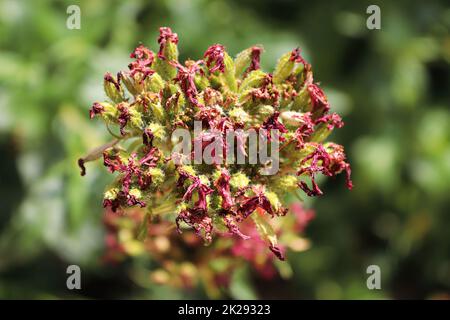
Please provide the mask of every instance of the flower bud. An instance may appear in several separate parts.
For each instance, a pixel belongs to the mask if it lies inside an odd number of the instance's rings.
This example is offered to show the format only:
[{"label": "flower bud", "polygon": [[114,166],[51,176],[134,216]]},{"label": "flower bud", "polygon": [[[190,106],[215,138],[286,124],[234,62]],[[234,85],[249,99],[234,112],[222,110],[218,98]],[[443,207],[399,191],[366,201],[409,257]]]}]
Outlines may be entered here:
[{"label": "flower bud", "polygon": [[289,53],[284,54],[279,60],[276,66],[275,70],[273,74],[274,83],[279,84],[286,80],[290,75],[293,70],[295,64],[294,62],[290,60],[291,52],[287,52]]},{"label": "flower bud", "polygon": [[251,112],[252,114],[257,116],[258,120],[259,123],[264,120],[273,115],[275,111],[274,107],[273,107],[269,105],[260,105],[255,108],[251,110]]},{"label": "flower bud", "polygon": [[254,70],[258,70],[260,67],[260,55],[263,50],[261,46],[254,46],[243,51],[239,53],[236,57],[234,61],[235,67],[235,77],[241,77],[245,75],[245,74]]},{"label": "flower bud", "polygon": [[233,60],[225,51],[224,46],[217,44],[209,47],[206,51],[204,55],[205,60],[210,73],[215,74],[219,73],[218,77],[227,91],[236,92],[237,86],[235,75],[235,68]]},{"label": "flower bud", "polygon": [[248,113],[243,110],[243,109],[239,107],[235,107],[229,111],[229,115],[232,120],[240,124],[245,124],[249,122],[250,121],[250,117]]},{"label": "flower bud", "polygon": [[303,114],[298,112],[292,111],[283,111],[280,116],[283,121],[284,124],[292,126],[298,126],[302,124],[303,122],[302,118]]},{"label": "flower bud", "polygon": [[274,252],[281,261],[285,259],[280,249],[277,245],[278,239],[277,241],[277,236],[271,225],[262,215],[258,214],[254,214],[251,216],[254,222],[259,235],[262,240],[269,244],[270,250]]},{"label": "flower bud", "polygon": [[128,122],[131,127],[140,130],[142,130],[144,123],[142,119],[142,114],[134,108],[130,108],[128,109],[129,115],[129,122]]},{"label": "flower bud", "polygon": [[158,39],[158,43],[160,44],[160,49],[158,53],[157,59],[155,60],[153,68],[164,80],[170,80],[176,76],[177,72],[176,68],[170,62],[174,61],[178,61],[178,50],[177,45],[178,41],[178,37],[176,33],[172,33],[172,29],[165,27],[160,29],[160,35]]},{"label": "flower bud", "polygon": [[131,190],[130,188],[129,195],[134,197],[138,200],[141,200],[143,197],[142,193],[139,189],[135,188],[132,188]]},{"label": "flower bud", "polygon": [[159,93],[164,87],[165,83],[161,76],[157,73],[155,73],[152,75],[147,77],[144,82],[144,86],[146,91],[149,91],[155,93]]},{"label": "flower bud", "polygon": [[332,130],[330,130],[326,124],[322,123],[320,123],[316,128],[313,134],[311,135],[310,140],[312,142],[317,142],[319,143],[323,141],[331,134]]},{"label": "flower bud", "polygon": [[269,201],[275,212],[278,212],[282,206],[282,205],[276,193],[270,191],[266,191],[265,194],[265,195]]},{"label": "flower bud", "polygon": [[162,184],[165,180],[165,176],[164,171],[159,168],[155,168],[157,167],[153,168],[149,168],[149,170],[148,170],[151,176],[152,181],[152,185],[156,186],[157,187]]},{"label": "flower bud", "polygon": [[150,103],[150,109],[156,120],[157,120],[162,123],[164,122],[165,118],[165,112],[160,102],[158,100],[155,104],[155,102]]},{"label": "flower bud", "polygon": [[317,119],[315,122],[317,126],[314,132],[311,136],[310,141],[317,142],[321,142],[325,140],[331,133],[335,127],[341,128],[344,124],[340,116],[335,113],[327,114]]},{"label": "flower bud", "polygon": [[167,138],[167,134],[165,129],[162,125],[155,122],[151,122],[147,127],[148,131],[149,129],[153,136],[153,141],[155,145],[159,146],[163,146],[166,144]]},{"label": "flower bud", "polygon": [[251,72],[247,75],[247,76],[242,82],[239,88],[239,92],[243,92],[248,89],[252,88],[256,88],[262,85],[264,82],[266,78],[267,74],[260,70],[256,70]]},{"label": "flower bud", "polygon": [[225,51],[224,63],[225,65],[225,71],[221,76],[223,82],[228,89],[228,90],[232,92],[236,92],[237,90],[237,84],[235,76],[235,68],[233,60]]},{"label": "flower bud", "polygon": [[138,95],[139,94],[143,91],[144,87],[143,83],[139,80],[143,77],[138,73],[133,74],[135,75],[131,75],[131,73],[127,72],[123,72],[122,71],[121,76],[122,81],[129,92],[134,96]]},{"label": "flower bud", "polygon": [[184,165],[183,167],[182,165],[178,171],[178,176],[180,171],[181,172],[187,174],[189,176],[196,176],[197,174],[197,173],[194,168],[190,165]]},{"label": "flower bud", "polygon": [[239,172],[232,175],[231,176],[230,182],[230,186],[236,190],[239,189],[244,188],[248,186],[250,182],[249,178],[244,174],[241,172]]},{"label": "flower bud", "polygon": [[105,191],[104,195],[104,199],[107,200],[115,200],[117,197],[119,190],[120,192],[119,188],[115,187],[113,187]]},{"label": "flower bud", "polygon": [[292,51],[285,54],[280,58],[273,74],[273,80],[275,84],[279,84],[283,83],[286,79],[290,77],[294,70],[295,64],[298,63],[306,64],[306,63],[300,54],[300,50],[301,49],[297,48]]},{"label": "flower bud", "polygon": [[311,108],[310,96],[308,91],[307,86],[304,86],[299,92],[297,96],[293,99],[292,107],[291,108],[296,111],[306,112],[311,111],[312,107]]},{"label": "flower bud", "polygon": [[122,88],[120,84],[120,77],[119,75],[119,79],[114,78],[110,73],[106,73],[104,77],[104,90],[106,94],[113,102],[118,103],[124,101],[124,93]]},{"label": "flower bud", "polygon": [[273,180],[273,183],[272,188],[280,194],[284,194],[286,192],[295,191],[298,187],[297,185],[298,181],[297,177],[292,175],[284,175]]},{"label": "flower bud", "polygon": [[194,79],[196,87],[200,90],[205,90],[211,86],[210,82],[206,76],[205,75],[197,74],[196,74]]},{"label": "flower bud", "polygon": [[103,119],[108,122],[116,122],[119,115],[117,108],[113,105],[107,102],[102,102],[100,103],[94,103],[94,104],[90,111],[90,116],[92,119],[95,115],[100,114]]}]

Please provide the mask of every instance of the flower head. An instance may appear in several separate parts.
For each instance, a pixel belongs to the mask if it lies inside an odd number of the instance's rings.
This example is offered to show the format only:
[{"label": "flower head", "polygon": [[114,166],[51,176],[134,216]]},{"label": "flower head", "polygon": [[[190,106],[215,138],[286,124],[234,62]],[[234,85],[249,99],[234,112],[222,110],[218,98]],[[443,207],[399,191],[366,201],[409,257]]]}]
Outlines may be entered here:
[{"label": "flower head", "polygon": [[[338,114],[329,112],[331,107],[324,92],[314,80],[311,65],[304,60],[299,47],[281,56],[273,73],[267,73],[260,69],[261,46],[254,46],[239,53],[235,59],[231,58],[221,44],[214,44],[207,49],[202,60],[178,61],[178,36],[170,28],[162,27],[158,38],[159,50],[157,55],[143,45],[139,45],[130,55],[133,60],[126,71],[119,72],[116,78],[108,72],[103,79],[108,101],[94,103],[88,115],[92,118],[101,118],[115,139],[78,161],[83,175],[86,171],[85,164],[102,156],[105,167],[117,176],[105,192],[103,205],[116,212],[124,212],[131,207],[145,207],[149,215],[169,219],[181,231],[190,227],[208,243],[213,242],[214,236],[226,234],[245,242],[256,232],[267,253],[284,260],[286,247],[278,242],[278,236],[283,235],[283,230],[274,228],[271,221],[289,219],[288,206],[284,201],[285,193],[301,189],[310,197],[324,194],[315,179],[319,173],[330,177],[345,172],[349,190],[353,186],[350,177],[351,171],[342,146],[324,141],[332,131],[344,125]],[[268,147],[277,146],[270,152],[277,152],[280,160],[280,170],[270,177],[263,173],[268,162],[259,165],[248,161],[253,155],[247,134],[238,134],[238,130],[266,134],[263,138]],[[176,142],[173,135],[180,127],[199,133],[188,138],[188,144],[196,146],[186,155],[171,151]],[[209,150],[214,159],[210,162],[196,162],[197,156],[205,154]],[[227,161],[234,151],[238,151],[245,163]],[[295,229],[299,232],[310,218],[293,213],[303,221]],[[236,133],[232,140],[228,140],[229,131]]]}]

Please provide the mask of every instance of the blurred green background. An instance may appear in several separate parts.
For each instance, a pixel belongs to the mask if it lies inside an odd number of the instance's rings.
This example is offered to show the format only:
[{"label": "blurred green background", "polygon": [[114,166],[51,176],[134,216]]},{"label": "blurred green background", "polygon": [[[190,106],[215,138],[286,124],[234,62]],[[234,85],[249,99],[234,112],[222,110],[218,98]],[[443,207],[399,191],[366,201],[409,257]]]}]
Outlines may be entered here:
[{"label": "blurred green background", "polygon": [[[266,50],[261,59],[263,68],[270,71],[281,54],[299,45],[329,97],[333,108],[343,116],[346,125],[329,138],[345,146],[353,171],[354,191],[346,190],[342,177],[322,181],[325,196],[306,202],[318,214],[305,233],[312,242],[312,249],[289,257],[294,273],[291,280],[249,281],[254,296],[264,298],[366,299],[373,298],[450,298],[450,6],[448,1],[349,1],[239,0],[61,1],[26,1],[0,0],[0,298],[205,298],[203,290],[185,291],[155,286],[143,288],[131,281],[130,272],[136,262],[128,261],[114,266],[102,264],[100,258],[104,249],[101,202],[103,187],[111,178],[101,163],[89,164],[87,177],[80,177],[75,160],[93,147],[106,141],[106,133],[100,121],[89,121],[88,110],[93,101],[103,99],[102,78],[106,71],[116,72],[127,67],[129,53],[141,42],[155,50],[159,26],[170,26],[179,36],[180,59],[199,58],[210,44],[223,43],[232,55],[254,44],[262,44]],[[82,269],[82,290],[75,292],[66,289],[66,266],[77,263]],[[75,3],[81,7],[81,30],[66,29],[67,6]],[[382,274],[381,290],[368,290],[366,268],[372,264],[380,265]],[[381,7],[381,30],[368,30],[366,9],[372,3]],[[247,297],[237,291],[229,297]]]}]

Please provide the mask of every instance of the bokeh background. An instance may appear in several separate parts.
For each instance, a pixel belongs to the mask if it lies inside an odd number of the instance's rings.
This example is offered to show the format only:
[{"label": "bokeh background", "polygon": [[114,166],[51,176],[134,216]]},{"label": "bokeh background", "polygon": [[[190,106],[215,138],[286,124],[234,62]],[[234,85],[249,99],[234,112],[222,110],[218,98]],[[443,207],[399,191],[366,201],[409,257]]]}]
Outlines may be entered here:
[{"label": "bokeh background", "polygon": [[[93,101],[103,99],[102,78],[106,71],[116,72],[127,67],[129,53],[141,42],[155,50],[159,26],[170,26],[179,36],[180,59],[200,57],[209,45],[222,42],[232,55],[254,44],[262,44],[265,49],[262,59],[263,68],[270,71],[279,56],[299,45],[329,97],[333,108],[343,116],[346,126],[332,134],[332,140],[345,146],[353,169],[354,191],[346,190],[342,177],[321,181],[325,195],[318,199],[307,199],[306,206],[316,209],[316,217],[305,232],[313,245],[308,251],[288,256],[294,273],[290,279],[276,278],[259,282],[251,277],[239,277],[227,298],[403,299],[408,298],[450,298],[450,6],[448,1],[346,1],[242,0],[58,1],[24,1],[0,0],[0,298],[208,298],[202,287],[186,290],[156,285],[141,286],[132,279],[144,264],[132,258],[115,265],[104,264],[101,260],[105,248],[101,201],[103,189],[110,177],[101,164],[89,164],[87,177],[80,177],[75,161],[88,150],[108,140],[101,122],[88,120],[88,110]],[[74,292],[66,289],[66,266],[77,263],[82,269],[82,290]],[[368,290],[366,286],[366,267],[372,264],[380,265],[382,275],[382,290]],[[381,6],[381,30],[367,30],[366,9],[370,3]],[[66,9],[72,3],[81,7],[81,30],[66,29]]]}]

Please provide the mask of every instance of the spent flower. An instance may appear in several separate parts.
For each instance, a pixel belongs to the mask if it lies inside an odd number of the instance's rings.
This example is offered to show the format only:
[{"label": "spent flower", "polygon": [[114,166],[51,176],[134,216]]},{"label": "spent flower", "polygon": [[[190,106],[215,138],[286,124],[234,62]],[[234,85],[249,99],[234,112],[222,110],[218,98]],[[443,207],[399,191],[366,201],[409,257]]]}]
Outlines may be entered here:
[{"label": "spent flower", "polygon": [[[332,177],[345,171],[348,189],[352,188],[351,171],[342,146],[324,141],[332,131],[343,126],[342,118],[336,113],[330,113],[330,105],[325,94],[313,77],[312,67],[302,56],[299,47],[287,53],[280,58],[273,73],[267,73],[260,69],[261,46],[254,46],[241,52],[233,60],[222,44],[214,44],[206,50],[202,60],[178,61],[178,35],[169,28],[161,27],[158,39],[159,49],[157,55],[141,44],[129,56],[135,60],[115,77],[106,72],[104,86],[108,101],[94,103],[89,113],[90,118],[101,118],[114,139],[79,160],[79,164],[85,174],[85,163],[103,157],[104,166],[117,177],[105,191],[103,205],[118,214],[131,207],[145,207],[148,215],[161,217],[181,230],[191,228],[208,243],[212,243],[215,235],[222,236],[226,233],[237,236],[240,241],[250,241],[243,225],[252,224],[262,243],[280,259],[284,259],[284,250],[277,239],[283,232],[269,227],[270,221],[289,214],[285,201],[286,192],[302,190],[310,197],[324,194],[315,180],[318,173]],[[236,163],[224,162],[229,145],[227,134],[232,131],[251,130],[265,134],[264,139],[270,145],[276,144],[280,166],[276,175],[266,175],[263,169],[270,164]],[[200,123],[200,134],[191,138],[190,145],[201,146],[186,156],[173,151],[175,142],[172,135],[182,127],[195,133],[196,123]],[[236,135],[237,148],[246,160],[253,156],[245,135]],[[216,140],[218,146],[211,154],[216,158],[210,162],[192,162],[198,155],[212,149]],[[222,149],[225,153],[225,158],[216,154]]]}]

